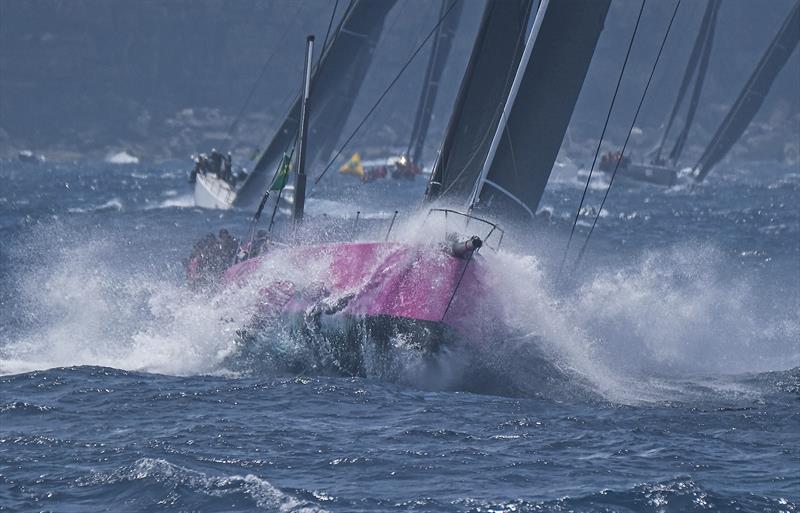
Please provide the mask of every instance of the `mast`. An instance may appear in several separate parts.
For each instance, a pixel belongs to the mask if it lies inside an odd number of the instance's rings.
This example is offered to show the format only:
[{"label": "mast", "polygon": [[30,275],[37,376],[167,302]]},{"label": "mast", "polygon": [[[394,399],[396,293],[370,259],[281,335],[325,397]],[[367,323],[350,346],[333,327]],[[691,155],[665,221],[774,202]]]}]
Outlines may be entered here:
[{"label": "mast", "polygon": [[[312,86],[310,90],[310,101],[315,106],[308,121],[313,143],[307,147],[307,167],[312,166],[317,159],[329,155],[339,139],[342,127],[346,122],[371,63],[375,47],[384,27],[385,18],[394,5],[396,0],[351,0],[339,24],[312,73]],[[301,104],[301,95],[298,95],[279,128],[257,160],[253,169],[239,190],[234,205],[238,207],[256,206],[270,178],[267,171],[274,168],[287,150],[294,142],[299,129]]]},{"label": "mast", "polygon": [[683,128],[679,134],[669,155],[670,160],[674,165],[679,159],[682,153],[691,128],[708,68],[716,24],[717,15],[720,5],[720,0],[712,0],[708,3],[711,10],[711,19],[707,30],[697,76],[687,112]]},{"label": "mast", "polygon": [[433,109],[438,92],[439,83],[451,48],[456,28],[458,24],[464,1],[460,0],[442,0],[439,19],[446,17],[437,30],[423,82],[423,86],[408,147],[406,154],[412,162],[421,165],[422,153],[432,115]]},{"label": "mast", "polygon": [[308,116],[312,61],[313,57],[314,35],[308,35],[307,40],[305,66],[300,119],[300,132],[298,144],[297,171],[295,185],[293,208],[293,220],[296,225],[302,221],[304,216],[304,208],[307,176],[305,172],[306,158],[306,150],[308,142]]},{"label": "mast", "polygon": [[772,84],[800,41],[800,2],[795,2],[787,17],[767,49],[735,102],[702,155],[694,167],[693,173],[696,181],[700,182],[725,155],[744,132],[760,108]]},{"label": "mast", "polygon": [[[701,58],[706,62],[705,66],[701,66],[701,70],[697,75],[692,103],[696,105],[707,69],[707,61],[710,53],[716,16],[719,6],[719,0],[709,0],[691,53],[677,96],[663,133],[653,162],[657,163],[661,162],[661,154],[667,138],[685,97],[688,88],[691,83]],[[670,154],[670,158],[674,163],[679,158],[683,144],[679,151],[677,141]],[[687,119],[684,124],[681,134],[688,132],[693,116],[694,110],[690,106],[691,116],[687,113]],[[685,134],[683,139],[685,143]]]}]

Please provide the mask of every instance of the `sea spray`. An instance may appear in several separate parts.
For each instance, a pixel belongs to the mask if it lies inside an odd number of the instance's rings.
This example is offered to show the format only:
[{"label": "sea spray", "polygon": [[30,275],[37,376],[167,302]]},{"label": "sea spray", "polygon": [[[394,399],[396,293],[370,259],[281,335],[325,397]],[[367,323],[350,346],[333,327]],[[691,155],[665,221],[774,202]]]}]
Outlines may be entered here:
[{"label": "sea spray", "polygon": [[[662,400],[680,392],[662,382],[698,375],[715,375],[787,368],[800,364],[796,343],[798,324],[789,307],[776,298],[764,297],[757,283],[725,274],[726,258],[711,247],[684,245],[665,251],[651,251],[621,259],[618,266],[589,269],[563,288],[555,288],[551,269],[534,255],[510,250],[495,254],[485,248],[479,258],[491,288],[479,301],[500,307],[480,320],[485,326],[503,328],[494,335],[472,340],[457,340],[430,360],[421,357],[405,333],[391,334],[389,357],[375,355],[366,339],[362,343],[366,377],[433,389],[451,389],[524,396],[605,398],[616,401]],[[20,299],[16,308],[23,318],[0,348],[0,369],[5,374],[60,366],[93,365],[178,375],[246,373],[261,375],[326,372],[324,340],[311,346],[278,315],[265,320],[261,306],[263,290],[277,281],[291,283],[299,289],[324,286],[326,261],[295,261],[288,256],[268,259],[250,279],[214,291],[194,291],[185,286],[173,265],[126,261],[129,242],[107,233],[76,234],[59,225],[41,229],[36,237],[15,247],[18,262],[30,253],[26,266],[16,269],[14,285]],[[394,237],[417,243],[440,240],[447,228],[421,216],[399,225]],[[246,346],[242,334],[258,329],[258,346]]]},{"label": "sea spray", "polygon": [[795,342],[800,332],[800,326],[793,312],[791,299],[772,295],[769,287],[761,285],[752,278],[728,272],[735,267],[719,250],[709,244],[682,244],[666,250],[646,251],[625,264],[615,267],[604,266],[586,273],[570,297],[574,321],[602,339],[604,358],[615,363],[619,371],[667,374],[725,374],[762,371],[778,367],[789,368],[800,363],[799,352]]}]

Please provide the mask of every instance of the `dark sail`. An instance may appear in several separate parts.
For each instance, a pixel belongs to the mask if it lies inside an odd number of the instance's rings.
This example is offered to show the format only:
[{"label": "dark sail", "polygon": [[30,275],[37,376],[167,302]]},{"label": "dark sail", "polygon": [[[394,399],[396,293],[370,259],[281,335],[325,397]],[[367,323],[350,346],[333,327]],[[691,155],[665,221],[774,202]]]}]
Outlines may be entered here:
[{"label": "dark sail", "polygon": [[426,196],[428,200],[440,198],[450,201],[464,203],[468,200],[481,170],[524,48],[524,37],[533,0],[506,0],[502,1],[488,1],[485,7],[477,37],[458,94],[454,108],[439,155],[433,169]]},{"label": "dark sail", "polygon": [[422,152],[426,138],[438,89],[440,79],[452,46],[453,37],[459,21],[464,0],[443,0],[439,18],[446,17],[437,30],[423,82],[423,88],[414,123],[407,153],[412,162],[421,165]]},{"label": "dark sail", "polygon": [[[309,125],[308,166],[313,170],[313,164],[317,159],[327,157],[333,150],[363,82],[386,17],[394,4],[394,0],[352,0],[327,48],[323,49],[323,54],[313,76],[309,103],[312,107]],[[266,149],[262,152],[248,178],[239,191],[234,205],[244,207],[257,204],[271,177],[272,171],[294,140],[298,129],[300,110],[300,98],[298,95],[283,123]]]},{"label": "dark sail", "polygon": [[743,133],[759,109],[777,75],[784,66],[800,40],[800,1],[795,3],[779,31],[767,49],[747,83],[694,168],[696,181],[702,181],[711,170],[726,154]]},{"label": "dark sail", "polygon": [[[709,0],[697,39],[690,58],[690,64],[682,84],[662,140],[662,146],[674,119],[676,113],[683,101],[686,89],[689,84],[694,68],[698,68],[693,90],[683,127],[680,132],[669,155],[669,159],[674,165],[680,158],[691,128],[708,68],[710,55],[713,44],[717,16],[720,5],[720,0]],[[662,149],[659,148],[659,156]]]},{"label": "dark sail", "polygon": [[551,0],[546,9],[539,32],[535,37],[528,64],[524,70],[517,96],[508,115],[508,121],[499,141],[494,159],[490,162],[485,180],[477,185],[480,207],[502,213],[505,219],[526,219],[536,211],[553,166],[585,78],[610,5],[610,0]]}]

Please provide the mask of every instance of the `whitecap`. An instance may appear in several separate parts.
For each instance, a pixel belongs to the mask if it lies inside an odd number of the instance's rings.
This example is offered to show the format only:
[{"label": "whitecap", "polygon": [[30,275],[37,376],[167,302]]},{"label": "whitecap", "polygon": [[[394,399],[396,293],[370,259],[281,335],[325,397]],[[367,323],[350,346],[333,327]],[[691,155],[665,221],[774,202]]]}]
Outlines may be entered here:
[{"label": "whitecap", "polygon": [[132,155],[126,151],[122,151],[117,153],[110,153],[106,156],[105,161],[110,164],[122,165],[131,164],[138,164],[140,159]]},{"label": "whitecap", "polygon": [[314,513],[325,513],[326,511],[312,502],[304,500],[284,492],[266,480],[253,474],[213,476],[175,464],[160,458],[140,458],[131,465],[120,468],[110,473],[96,473],[91,478],[79,480],[79,486],[111,485],[135,481],[150,481],[182,486],[193,492],[213,497],[224,497],[239,494],[249,496],[255,503],[257,507],[283,512]]},{"label": "whitecap", "polygon": [[[167,208],[191,208],[195,207],[194,197],[191,195],[186,195],[178,196],[176,191],[168,191],[164,194],[168,197],[154,205],[151,205],[145,208],[147,210]],[[173,192],[175,194],[168,194],[169,192]]]},{"label": "whitecap", "polygon": [[100,205],[82,208],[83,207],[73,207],[68,209],[68,213],[84,213],[95,212],[116,211],[120,211],[123,209],[123,205],[120,199],[115,197]]}]

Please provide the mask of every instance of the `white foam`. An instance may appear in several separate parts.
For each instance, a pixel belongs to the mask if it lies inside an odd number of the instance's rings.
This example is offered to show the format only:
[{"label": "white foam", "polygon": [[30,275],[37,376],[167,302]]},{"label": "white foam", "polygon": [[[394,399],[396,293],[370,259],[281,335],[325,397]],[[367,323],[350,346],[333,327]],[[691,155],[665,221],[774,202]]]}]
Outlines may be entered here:
[{"label": "white foam", "polygon": [[176,194],[165,194],[167,198],[154,205],[147,206],[146,210],[164,208],[195,208],[195,203],[193,195],[189,194],[178,196],[176,191],[170,191]]},{"label": "white foam", "polygon": [[105,161],[110,164],[122,165],[135,164],[139,164],[139,158],[132,155],[126,151],[122,151],[117,153],[110,153],[106,156]]},{"label": "white foam", "polygon": [[81,207],[73,207],[68,209],[68,212],[73,213],[103,212],[106,211],[121,211],[123,207],[122,201],[118,198],[115,197],[102,204],[95,206],[83,208]]},{"label": "white foam", "polygon": [[213,476],[177,465],[161,458],[141,458],[133,464],[108,474],[98,473],[88,480],[81,480],[80,485],[113,484],[130,481],[150,480],[171,485],[181,485],[192,492],[214,497],[224,497],[239,493],[249,496],[255,502],[257,507],[281,512],[314,513],[325,513],[325,510],[310,502],[305,501],[284,492],[264,479],[252,474],[245,475]]}]

